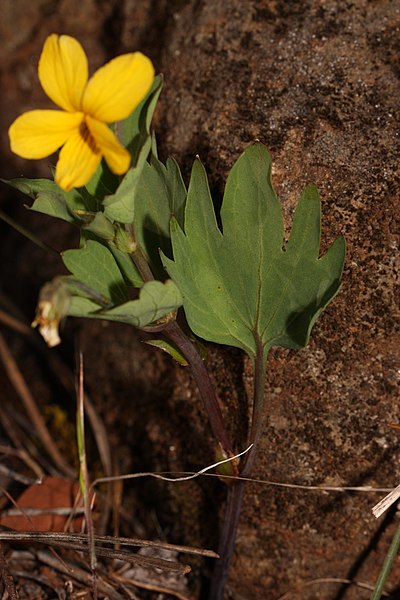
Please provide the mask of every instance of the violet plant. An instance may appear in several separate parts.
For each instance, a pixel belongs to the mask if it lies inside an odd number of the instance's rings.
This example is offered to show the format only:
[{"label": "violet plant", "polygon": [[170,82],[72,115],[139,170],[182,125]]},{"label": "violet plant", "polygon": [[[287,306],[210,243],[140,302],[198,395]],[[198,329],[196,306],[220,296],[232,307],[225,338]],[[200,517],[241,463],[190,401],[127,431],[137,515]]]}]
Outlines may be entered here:
[{"label": "violet plant", "polygon": [[[273,345],[296,349],[306,346],[314,322],[339,291],[345,253],[345,240],[341,237],[320,257],[321,204],[317,189],[311,185],[303,191],[295,212],[289,241],[285,242],[281,206],[271,183],[271,159],[265,146],[258,142],[248,146],[234,165],[228,177],[218,223],[204,168],[198,157],[194,163],[187,191],[177,163],[171,158],[164,165],[158,157],[151,121],[162,86],[161,77],[154,77],[150,61],[138,53],[116,58],[88,80],[87,61],[80,44],[70,36],[49,36],[39,62],[39,77],[46,92],[63,111],[33,111],[18,118],[9,129],[13,151],[27,158],[44,157],[63,145],[55,171],[55,179],[14,179],[6,183],[34,199],[31,209],[71,223],[80,229],[80,247],[63,251],[60,256],[70,275],[57,278],[43,287],[34,323],[52,346],[59,343],[59,322],[70,316],[119,321],[156,335],[150,343],[170,353],[180,364],[188,364],[199,388],[216,442],[215,453],[218,460],[235,454],[197,339],[240,348],[250,357],[254,374],[254,389],[248,445],[253,445],[241,463],[231,462],[228,472],[240,478],[229,486],[225,519],[221,532],[218,560],[211,587],[210,599],[222,600],[234,546],[244,488],[240,476],[249,477],[267,413],[263,400],[268,353]],[[50,135],[45,121],[48,116],[54,134]],[[130,96],[119,89],[125,85],[133,91]],[[58,88],[50,79],[58,72]],[[108,124],[121,119],[119,126]]]}]

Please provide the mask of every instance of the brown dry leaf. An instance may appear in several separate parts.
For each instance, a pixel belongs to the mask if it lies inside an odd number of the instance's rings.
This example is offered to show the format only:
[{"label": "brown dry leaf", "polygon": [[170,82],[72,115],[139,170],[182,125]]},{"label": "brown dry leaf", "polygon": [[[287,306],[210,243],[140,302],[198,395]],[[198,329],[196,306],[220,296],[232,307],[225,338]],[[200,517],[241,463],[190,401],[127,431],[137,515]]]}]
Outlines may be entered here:
[{"label": "brown dry leaf", "polygon": [[[72,509],[79,489],[79,484],[56,476],[49,476],[44,478],[43,483],[31,485],[23,492],[16,502],[17,506],[21,509],[21,514],[15,514],[15,507],[0,516],[0,525],[8,527],[18,531],[36,530],[41,531],[64,531],[68,518],[68,514],[49,514],[47,510],[68,509]],[[82,516],[73,518],[73,530],[80,531],[82,520]],[[29,508],[44,512],[41,514],[30,514]],[[26,511],[29,516],[29,520],[22,511]]]}]

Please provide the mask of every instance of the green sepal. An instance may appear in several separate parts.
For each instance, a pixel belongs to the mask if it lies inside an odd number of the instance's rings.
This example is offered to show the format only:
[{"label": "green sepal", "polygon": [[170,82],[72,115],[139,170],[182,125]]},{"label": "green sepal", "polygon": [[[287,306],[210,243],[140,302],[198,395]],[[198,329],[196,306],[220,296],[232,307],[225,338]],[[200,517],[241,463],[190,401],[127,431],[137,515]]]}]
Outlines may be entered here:
[{"label": "green sepal", "polygon": [[113,244],[117,249],[126,254],[133,254],[137,249],[137,244],[135,239],[131,230],[133,228],[126,227],[117,223],[114,226],[114,233]]},{"label": "green sepal", "polygon": [[153,339],[151,340],[145,340],[146,344],[159,348],[168,354],[177,362],[182,366],[188,366],[188,363],[186,359],[176,346],[164,340],[160,339]]},{"label": "green sepal", "polygon": [[[235,455],[226,452],[219,444],[215,450],[215,460],[218,462],[222,461],[226,461],[216,467],[216,473],[221,476],[221,480],[228,485],[232,484],[233,482],[231,478],[239,476],[239,459],[234,459],[233,456]],[[232,460],[227,461],[228,458],[232,458]]]}]

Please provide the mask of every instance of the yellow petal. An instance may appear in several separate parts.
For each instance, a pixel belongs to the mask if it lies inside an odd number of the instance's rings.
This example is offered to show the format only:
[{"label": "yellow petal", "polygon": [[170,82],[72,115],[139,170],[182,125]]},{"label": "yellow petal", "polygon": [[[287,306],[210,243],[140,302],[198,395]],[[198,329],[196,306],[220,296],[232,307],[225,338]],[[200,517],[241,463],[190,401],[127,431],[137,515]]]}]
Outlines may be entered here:
[{"label": "yellow petal", "polygon": [[68,113],[63,111],[53,110],[33,110],[25,113],[16,119],[9,128],[9,133],[11,149],[14,153],[28,159],[38,159],[46,157],[55,152],[58,148],[62,146],[71,135],[78,130],[83,118],[83,113]]},{"label": "yellow petal", "polygon": [[59,106],[68,111],[80,111],[82,97],[88,78],[88,64],[86,55],[81,45],[75,38],[65,35],[60,36],[53,34],[47,38],[40,58],[38,71],[41,84],[46,94]]},{"label": "yellow petal", "polygon": [[120,175],[126,172],[130,166],[131,156],[124,146],[123,147],[117,138],[107,125],[96,120],[86,115],[86,123],[94,139],[112,172]]},{"label": "yellow petal", "polygon": [[140,52],[118,56],[99,69],[90,79],[85,90],[82,103],[83,111],[99,121],[109,123],[126,118],[140,102],[149,90],[154,78],[154,69],[150,60]]},{"label": "yellow petal", "polygon": [[55,181],[63,190],[68,191],[75,187],[79,187],[83,186],[89,181],[96,170],[101,160],[102,156],[100,149],[90,134],[84,122],[78,131],[71,136],[61,150],[56,167]]}]

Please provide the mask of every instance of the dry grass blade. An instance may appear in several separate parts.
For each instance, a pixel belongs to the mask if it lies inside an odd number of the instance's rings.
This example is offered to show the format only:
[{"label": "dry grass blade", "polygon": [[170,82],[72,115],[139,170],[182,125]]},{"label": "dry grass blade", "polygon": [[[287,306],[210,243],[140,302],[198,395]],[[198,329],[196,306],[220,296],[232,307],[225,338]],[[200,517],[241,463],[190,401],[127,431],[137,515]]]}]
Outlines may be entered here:
[{"label": "dry grass blade", "polygon": [[51,254],[58,257],[60,256],[60,253],[52,247],[43,241],[37,236],[32,232],[27,229],[8,215],[2,210],[0,208],[0,219],[7,223],[14,229],[32,242],[47,253]]},{"label": "dry grass blade", "polygon": [[[95,550],[97,556],[128,562],[132,564],[146,568],[155,568],[174,573],[183,575],[188,573],[191,570],[189,566],[180,563],[176,561],[168,560],[155,557],[144,556],[121,550],[115,550],[112,548],[106,548],[96,545]],[[78,542],[70,542],[61,544],[63,548],[80,552],[87,552],[89,549],[86,539],[86,543]],[[53,540],[48,540],[44,543],[49,546],[60,546],[60,543]],[[93,577],[91,582],[93,585]]]},{"label": "dry grass blade", "polygon": [[397,486],[379,502],[372,508],[372,512],[376,518],[378,518],[399,499],[400,495],[400,485]]},{"label": "dry grass blade", "polygon": [[18,482],[28,486],[38,483],[37,479],[28,478],[12,469],[4,465],[0,464],[0,474],[1,474],[14,481],[18,481]]},{"label": "dry grass blade", "polygon": [[97,600],[97,585],[96,566],[97,562],[94,535],[94,531],[91,508],[91,498],[89,476],[87,462],[85,436],[85,422],[84,389],[83,378],[84,374],[83,365],[83,355],[81,351],[79,353],[79,366],[77,382],[77,406],[76,415],[77,439],[79,455],[80,473],[79,477],[81,493],[83,497],[86,522],[87,532],[87,543],[93,580],[93,599]]},{"label": "dry grass blade", "polygon": [[[74,377],[68,366],[55,353],[50,351],[41,338],[32,329],[25,321],[20,313],[17,318],[0,309],[0,322],[12,329],[16,332],[25,336],[35,349],[45,356],[53,373],[66,391],[73,396],[75,391]],[[106,475],[111,475],[112,469],[112,465],[111,454],[104,425],[87,394],[85,394],[85,400],[86,412],[94,434],[103,466]],[[11,309],[11,307],[15,308],[3,292],[0,292],[0,301]]]},{"label": "dry grass blade", "polygon": [[0,309],[0,322],[15,331],[24,335],[31,335],[32,331],[29,325],[14,317],[10,315],[4,310]]},{"label": "dry grass blade", "polygon": [[8,376],[23,404],[38,434],[45,449],[52,458],[54,462],[61,472],[70,477],[74,477],[76,472],[67,464],[54,442],[46,425],[38,409],[35,401],[8,347],[2,334],[0,332],[0,357],[2,360]]},{"label": "dry grass blade", "polygon": [[35,483],[41,483],[44,477],[44,472],[42,468],[35,462],[26,449],[22,446],[20,437],[15,429],[14,424],[9,417],[0,405],[0,421],[2,425],[8,436],[13,443],[19,453],[19,457],[31,470],[35,474],[36,478]]},{"label": "dry grass blade", "polygon": [[[37,557],[40,561],[53,569],[65,574],[79,582],[90,588],[92,583],[92,574],[80,568],[74,563],[73,565],[63,564],[51,554],[45,551],[37,551]],[[98,583],[98,593],[111,600],[125,600],[125,598],[115,590],[115,588],[106,581],[99,574]]]},{"label": "dry grass blade", "polygon": [[170,595],[175,597],[179,600],[193,600],[180,592],[167,587],[152,583],[146,583],[140,580],[135,579],[131,578],[126,578],[115,573],[112,573],[111,576],[114,579],[122,583],[129,585],[133,585],[138,588]]},{"label": "dry grass blade", "polygon": [[17,516],[25,515],[31,517],[47,515],[66,516],[68,517],[73,516],[78,516],[84,514],[84,508],[57,507],[52,508],[25,508],[22,510],[17,508],[5,510],[0,511],[0,517]]},{"label": "dry grass blade", "polygon": [[[220,558],[214,551],[160,542],[131,538],[94,535],[96,545],[103,544],[116,545],[134,547],[152,547],[152,548],[169,550],[181,553],[195,555],[212,558]],[[82,546],[87,540],[86,534],[72,533],[46,532],[30,531],[4,531],[0,530],[0,540],[31,541],[35,541],[43,543],[57,542],[59,546],[67,547],[69,543],[75,543],[79,542]]]},{"label": "dry grass blade", "polygon": [[[370,591],[372,591],[373,587],[372,585],[357,581],[341,578],[319,578],[304,582],[300,589],[311,587],[318,585],[318,586],[331,584],[336,585],[346,585],[353,586]],[[291,600],[298,597],[298,590],[294,591],[288,591],[281,596],[276,600]],[[389,594],[383,593],[383,597],[388,597]]]},{"label": "dry grass blade", "polygon": [[51,581],[47,577],[39,575],[27,571],[23,571],[14,571],[13,573],[16,579],[22,579],[26,580],[27,579],[39,584],[43,588],[49,588],[53,594],[49,598],[57,598],[60,600],[64,598],[57,589],[53,586]]}]

